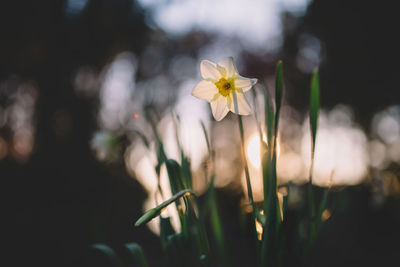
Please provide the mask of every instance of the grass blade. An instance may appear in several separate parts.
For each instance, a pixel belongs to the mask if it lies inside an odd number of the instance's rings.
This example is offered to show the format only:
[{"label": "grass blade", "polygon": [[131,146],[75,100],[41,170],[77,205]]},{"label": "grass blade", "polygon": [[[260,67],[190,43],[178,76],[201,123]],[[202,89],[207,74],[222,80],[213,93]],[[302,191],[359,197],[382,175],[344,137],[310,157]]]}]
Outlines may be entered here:
[{"label": "grass blade", "polygon": [[313,178],[312,180],[314,164],[315,144],[317,134],[318,120],[319,111],[320,105],[320,96],[319,75],[318,68],[313,73],[311,82],[310,97],[310,126],[312,135],[311,150],[311,157],[310,174],[308,190],[309,212],[309,218],[310,230],[309,228],[310,235],[309,246],[311,247],[317,231],[316,227],[317,222],[315,216],[314,198],[313,191]]},{"label": "grass blade", "polygon": [[[206,196],[207,197],[205,215],[209,210],[210,214],[211,226],[214,237],[218,251],[219,256],[220,266],[228,266],[227,262],[224,237],[221,220],[219,214],[218,207],[215,190],[214,179],[215,175],[213,170],[210,180]],[[210,159],[213,165],[215,164],[210,140],[208,136],[205,124],[201,120],[201,125],[207,146],[208,151]]]},{"label": "grass blade", "polygon": [[206,127],[203,121],[200,121],[200,122],[202,129],[205,139],[207,146],[208,152],[211,158],[212,156],[211,145],[207,132]]},{"label": "grass blade", "polygon": [[149,266],[143,252],[142,248],[136,243],[128,243],[123,246],[130,252],[131,258],[131,259],[135,265],[136,266],[144,267],[148,267]]},{"label": "grass blade", "polygon": [[173,228],[169,217],[163,218],[165,217],[160,216],[160,237],[162,246],[165,251],[166,249],[168,244],[168,240],[170,236],[175,234],[175,230]]},{"label": "grass blade", "polygon": [[182,197],[190,195],[195,195],[192,190],[186,189],[179,192],[166,201],[162,203],[156,207],[148,211],[136,221],[135,226],[137,227],[142,225],[148,222],[154,218],[161,214],[161,213],[167,206],[176,201]]},{"label": "grass blade", "polygon": [[123,266],[122,262],[113,249],[109,246],[105,244],[101,243],[95,243],[90,246],[91,248],[100,252],[107,257],[112,266],[117,267],[123,267]]},{"label": "grass blade", "polygon": [[[269,150],[264,157],[268,157],[263,160],[266,165],[263,168],[263,174],[267,177],[264,177],[264,183],[268,184],[268,192],[266,202],[264,199],[264,203],[266,211],[266,221],[263,229],[263,233],[261,261],[263,266],[276,266],[277,262],[277,248],[278,226],[280,222],[278,211],[277,186],[277,175],[276,171],[277,157],[277,140],[279,116],[283,92],[283,78],[282,61],[279,61],[276,68],[275,104],[276,109],[273,126],[273,136],[271,135],[269,142]],[[267,121],[267,123],[272,123]]]},{"label": "grass blade", "polygon": [[323,194],[320,205],[318,209],[316,221],[316,227],[318,231],[322,223],[322,216],[325,209],[326,209],[328,197],[330,189],[331,188],[325,188]]},{"label": "grass blade", "polygon": [[320,95],[319,78],[319,74],[318,69],[316,69],[313,74],[311,84],[310,105],[310,122],[312,134],[312,157],[314,157],[315,147],[315,143],[317,132],[318,123],[318,119],[320,104]]},{"label": "grass blade", "polygon": [[273,132],[274,117],[275,115],[269,94],[267,89],[265,88],[263,94],[264,92],[264,101],[265,105],[264,109],[265,115],[265,121],[267,140],[268,145],[270,145],[272,140]]},{"label": "grass blade", "polygon": [[276,68],[276,78],[275,97],[275,108],[276,106],[275,115],[274,128],[275,134],[274,132],[275,139],[277,138],[278,128],[279,117],[281,105],[282,104],[283,86],[283,65],[282,61],[279,61]]},{"label": "grass blade", "polygon": [[190,166],[190,161],[188,157],[187,158],[185,154],[180,141],[179,135],[180,119],[178,115],[174,114],[173,114],[175,130],[176,139],[179,152],[180,152],[181,162],[181,169],[185,184],[185,188],[191,189],[192,187],[192,178]]},{"label": "grass blade", "polygon": [[263,139],[260,135],[260,142],[262,145],[262,156],[261,154],[262,162],[263,183],[264,195],[264,210],[266,210],[267,206],[269,190],[269,185],[271,174],[270,176],[271,171],[270,169],[272,157],[271,155],[273,135],[274,119],[275,114],[272,106],[271,99],[266,88],[263,90],[264,95],[265,119],[266,135],[267,141],[267,145],[266,147]]},{"label": "grass blade", "polygon": [[176,161],[172,159],[168,159],[165,163],[166,163],[167,172],[168,174],[171,188],[172,194],[176,194],[181,191],[185,189],[186,189],[183,182],[181,168],[179,165]]},{"label": "grass blade", "polygon": [[221,220],[219,214],[218,208],[215,191],[214,181],[214,177],[212,177],[209,186],[207,194],[207,205],[210,212],[211,226],[218,251],[220,264],[219,266],[228,266],[227,262],[224,237]]}]

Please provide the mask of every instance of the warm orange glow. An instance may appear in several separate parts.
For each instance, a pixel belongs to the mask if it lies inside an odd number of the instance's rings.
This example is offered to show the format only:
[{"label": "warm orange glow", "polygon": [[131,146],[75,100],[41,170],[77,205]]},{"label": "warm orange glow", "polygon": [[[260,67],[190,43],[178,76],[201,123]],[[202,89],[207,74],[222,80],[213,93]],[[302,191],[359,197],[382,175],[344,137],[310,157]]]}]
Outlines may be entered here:
[{"label": "warm orange glow", "polygon": [[324,221],[328,220],[331,216],[331,212],[327,209],[325,209],[322,214],[322,220]]},{"label": "warm orange glow", "polygon": [[138,113],[134,113],[134,118],[137,118],[135,119],[139,118],[139,114]]},{"label": "warm orange glow", "polygon": [[253,209],[252,209],[251,205],[245,205],[244,207],[244,211],[247,213],[251,213]]},{"label": "warm orange glow", "polygon": [[283,194],[281,192],[277,192],[278,202],[279,200],[279,206],[281,221],[283,221]]},{"label": "warm orange glow", "polygon": [[261,223],[257,220],[256,221],[256,226],[257,236],[260,241],[262,238],[263,231],[263,227]]}]

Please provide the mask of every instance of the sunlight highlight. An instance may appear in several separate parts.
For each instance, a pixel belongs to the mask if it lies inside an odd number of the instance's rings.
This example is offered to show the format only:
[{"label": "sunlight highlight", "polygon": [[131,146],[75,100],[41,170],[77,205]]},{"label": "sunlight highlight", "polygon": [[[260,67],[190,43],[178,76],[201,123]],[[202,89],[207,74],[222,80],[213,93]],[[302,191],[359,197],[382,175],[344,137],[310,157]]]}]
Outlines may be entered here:
[{"label": "sunlight highlight", "polygon": [[253,134],[249,139],[248,143],[247,144],[246,151],[247,157],[252,166],[256,168],[260,168],[261,164],[261,159],[260,155],[261,151],[260,146],[260,142],[259,138],[257,134]]},{"label": "sunlight highlight", "polygon": [[[259,137],[257,133],[255,133],[249,137],[246,148],[246,155],[249,161],[253,167],[257,168],[257,169],[261,167],[261,146]],[[277,155],[279,158],[280,154],[280,147],[279,140],[278,138],[277,149]],[[266,137],[264,135],[263,140],[266,141]]]}]

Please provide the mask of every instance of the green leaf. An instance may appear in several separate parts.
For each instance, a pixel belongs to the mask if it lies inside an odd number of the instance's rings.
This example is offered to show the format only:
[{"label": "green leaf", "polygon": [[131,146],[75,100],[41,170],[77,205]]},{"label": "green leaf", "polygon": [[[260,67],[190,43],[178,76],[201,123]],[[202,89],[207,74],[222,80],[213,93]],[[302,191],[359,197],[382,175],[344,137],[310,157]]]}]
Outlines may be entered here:
[{"label": "green leaf", "polygon": [[202,129],[205,139],[206,142],[209,155],[211,156],[211,145],[207,132],[205,125],[203,121],[200,121]]},{"label": "green leaf", "polygon": [[267,142],[269,146],[270,146],[273,135],[274,119],[275,114],[273,108],[271,101],[271,99],[268,93],[267,89],[265,89],[264,92],[264,106],[265,118],[265,122],[267,137]]},{"label": "green leaf", "polygon": [[277,136],[278,127],[279,115],[282,101],[283,89],[283,65],[282,61],[279,61],[276,68],[276,78],[275,97],[276,110],[275,113],[275,124],[274,128],[275,132],[275,139]]},{"label": "green leaf", "polygon": [[163,248],[166,249],[168,242],[169,235],[170,236],[175,234],[175,230],[173,228],[171,224],[170,218],[168,217],[165,218],[161,216],[160,219],[160,235],[161,243]]},{"label": "green leaf", "polygon": [[262,137],[260,139],[262,145],[261,149],[262,153],[261,157],[262,161],[263,185],[264,193],[264,210],[266,210],[267,206],[269,190],[269,185],[271,177],[272,147],[274,128],[273,130],[274,124],[274,117],[275,115],[271,101],[271,99],[266,88],[265,88],[263,92],[264,93],[265,121],[267,140],[267,145],[266,147]]},{"label": "green leaf", "polygon": [[167,206],[184,196],[189,195],[195,195],[192,190],[186,189],[179,192],[166,201],[162,203],[156,207],[148,211],[136,221],[135,226],[137,227],[142,225],[148,222],[159,215]]},{"label": "green leaf", "polygon": [[188,189],[192,188],[192,178],[190,166],[190,161],[188,157],[186,157],[180,141],[179,134],[180,119],[178,115],[174,114],[173,114],[175,130],[177,144],[181,159],[181,169],[185,184],[185,188],[189,188]]},{"label": "green leaf", "polygon": [[154,208],[148,211],[137,220],[135,224],[136,227],[140,226],[147,223],[148,222],[159,215],[162,211],[162,209]]},{"label": "green leaf", "polygon": [[177,234],[172,234],[167,237],[165,248],[165,253],[169,262],[165,265],[168,266],[187,266],[187,262],[192,258],[193,254],[192,248],[190,247],[185,247],[185,239],[182,233],[175,233]]},{"label": "green leaf", "polygon": [[214,184],[214,177],[211,177],[211,179],[207,193],[206,198],[207,196],[207,206],[209,209],[210,214],[211,226],[218,251],[219,255],[220,266],[228,266],[227,263],[225,244],[224,235],[222,227],[221,219],[220,219]]},{"label": "green leaf", "polygon": [[291,187],[287,186],[287,190],[286,194],[283,195],[282,212],[283,216],[283,220],[285,221],[287,216],[287,212],[288,202],[290,192],[290,188]]},{"label": "green leaf", "polygon": [[123,246],[129,251],[131,256],[132,256],[132,260],[135,264],[135,266],[146,267],[148,267],[148,264],[143,252],[142,248],[136,243],[132,243],[134,242],[126,244]]},{"label": "green leaf", "polygon": [[312,152],[314,155],[315,149],[315,143],[317,132],[318,123],[318,119],[320,104],[320,93],[319,78],[319,74],[318,69],[316,69],[313,74],[311,84],[310,105],[310,120],[312,135]]},{"label": "green leaf", "polygon": [[320,105],[320,95],[319,78],[319,74],[318,69],[314,70],[311,82],[310,103],[310,125],[312,134],[311,155],[311,162],[309,178],[308,191],[309,216],[310,230],[309,228],[310,235],[309,246],[311,247],[314,239],[316,235],[317,227],[317,222],[315,219],[314,195],[313,194],[313,172],[314,164],[315,144],[317,132],[318,122],[319,109]]},{"label": "green leaf", "polygon": [[322,223],[322,215],[325,209],[326,209],[328,197],[330,189],[329,187],[327,188],[325,188],[321,201],[320,205],[318,209],[317,218],[316,226],[317,230],[318,230]]},{"label": "green leaf", "polygon": [[275,116],[273,125],[273,135],[269,141],[268,147],[269,151],[263,157],[263,172],[264,186],[269,185],[263,190],[268,190],[267,198],[264,202],[266,217],[265,225],[263,227],[263,235],[261,257],[262,266],[275,266],[278,260],[277,255],[278,253],[277,248],[279,225],[280,224],[278,207],[279,205],[277,197],[277,174],[276,170],[277,158],[277,140],[279,116],[283,92],[283,78],[282,61],[279,61],[276,68],[275,104],[276,109],[275,112]]},{"label": "green leaf", "polygon": [[254,112],[253,112],[257,128],[258,132],[261,141],[262,143],[262,128],[261,123],[258,116],[258,109],[259,109],[258,105],[257,96],[258,96],[256,88],[253,89],[255,90],[250,90],[252,93],[253,102],[254,106]]},{"label": "green leaf", "polygon": [[102,243],[95,243],[90,246],[91,248],[96,250],[100,252],[105,255],[112,265],[112,266],[117,267],[121,267],[123,266],[122,262],[113,249],[107,245]]},{"label": "green leaf", "polygon": [[189,158],[184,155],[183,151],[181,151],[181,168],[185,183],[185,188],[192,189],[192,179],[191,168],[191,164]]},{"label": "green leaf", "polygon": [[167,172],[168,174],[171,188],[172,194],[176,194],[180,191],[185,189],[183,182],[182,177],[181,167],[179,165],[176,161],[172,159],[168,159],[165,163],[166,163]]},{"label": "green leaf", "polygon": [[263,232],[262,247],[261,256],[262,266],[276,266],[277,260],[277,247],[278,223],[277,216],[279,215],[278,210],[278,205],[279,205],[276,192],[277,185],[276,180],[276,152],[274,152],[272,160],[267,168],[268,175],[270,176],[268,188],[269,191],[268,196],[266,210],[266,219],[265,224],[263,228]]}]

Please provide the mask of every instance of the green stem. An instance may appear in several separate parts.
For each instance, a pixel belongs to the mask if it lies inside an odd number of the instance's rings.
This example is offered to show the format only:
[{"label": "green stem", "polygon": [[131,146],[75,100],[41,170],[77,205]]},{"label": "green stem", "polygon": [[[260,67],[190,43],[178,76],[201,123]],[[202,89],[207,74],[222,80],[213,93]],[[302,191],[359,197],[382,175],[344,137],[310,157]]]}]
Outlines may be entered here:
[{"label": "green stem", "polygon": [[313,143],[311,158],[310,174],[308,175],[310,176],[308,186],[308,192],[309,212],[309,248],[311,248],[313,244],[315,237],[316,233],[315,224],[315,209],[314,204],[313,183],[313,179],[314,159],[314,145]]},{"label": "green stem", "polygon": [[256,214],[257,212],[253,197],[253,195],[250,178],[248,166],[247,159],[245,151],[245,145],[244,130],[241,115],[238,115],[239,128],[240,132],[241,140],[241,148],[244,165],[245,174],[246,180],[248,195],[252,209],[251,216],[252,221],[251,222],[252,227],[252,231],[255,237],[257,254],[258,254],[260,249],[258,240],[258,236],[256,226],[256,221],[257,217]]},{"label": "green stem", "polygon": [[241,115],[238,115],[239,128],[240,132],[241,142],[241,147],[245,173],[248,196],[253,210],[253,214],[255,214],[256,208],[255,210],[255,205],[253,197],[249,172],[247,160],[245,152],[245,146],[244,131],[243,124],[242,120]]}]

